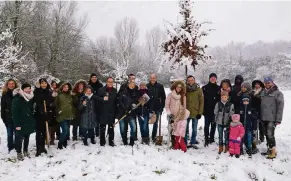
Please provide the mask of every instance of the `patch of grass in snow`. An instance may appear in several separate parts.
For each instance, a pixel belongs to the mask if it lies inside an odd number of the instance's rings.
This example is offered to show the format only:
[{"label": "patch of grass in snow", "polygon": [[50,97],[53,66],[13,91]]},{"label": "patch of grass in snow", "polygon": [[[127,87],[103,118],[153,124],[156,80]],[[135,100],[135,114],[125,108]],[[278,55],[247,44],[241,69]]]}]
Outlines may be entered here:
[{"label": "patch of grass in snow", "polygon": [[283,175],[284,173],[284,171],[280,171],[276,173],[279,175]]},{"label": "patch of grass in snow", "polygon": [[214,174],[213,174],[209,177],[213,180],[217,180],[217,176]]},{"label": "patch of grass in snow", "polygon": [[159,175],[166,173],[167,172],[163,169],[159,170],[152,171],[155,173]]}]

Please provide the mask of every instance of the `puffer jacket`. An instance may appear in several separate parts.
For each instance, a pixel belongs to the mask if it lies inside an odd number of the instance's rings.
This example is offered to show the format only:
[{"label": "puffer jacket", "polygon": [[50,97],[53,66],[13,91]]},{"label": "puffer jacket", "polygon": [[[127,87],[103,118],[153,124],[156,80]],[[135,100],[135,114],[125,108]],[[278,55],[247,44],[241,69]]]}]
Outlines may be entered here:
[{"label": "puffer jacket", "polygon": [[229,101],[224,104],[221,101],[217,103],[214,110],[215,120],[215,121],[218,125],[222,125],[229,126],[230,120],[231,120],[231,116],[233,115],[235,110],[234,109],[234,105]]},{"label": "puffer jacket", "polygon": [[275,84],[270,90],[265,89],[261,94],[261,119],[264,121],[268,121],[281,123],[282,122],[284,106],[284,96],[283,94]]},{"label": "puffer jacket", "polygon": [[[239,143],[241,142],[236,139],[238,138],[242,139],[244,137],[245,131],[245,130],[241,122],[231,122],[230,125],[229,136],[229,140],[233,142],[237,142]],[[233,149],[235,148],[230,148]]]},{"label": "puffer jacket", "polygon": [[186,108],[186,96],[184,96],[184,102],[182,106],[180,99],[180,95],[177,94],[176,91],[173,91],[167,96],[166,101],[166,105],[165,107],[168,115],[174,115],[175,119],[175,123],[177,121],[184,120],[188,119],[190,115],[190,113]]}]

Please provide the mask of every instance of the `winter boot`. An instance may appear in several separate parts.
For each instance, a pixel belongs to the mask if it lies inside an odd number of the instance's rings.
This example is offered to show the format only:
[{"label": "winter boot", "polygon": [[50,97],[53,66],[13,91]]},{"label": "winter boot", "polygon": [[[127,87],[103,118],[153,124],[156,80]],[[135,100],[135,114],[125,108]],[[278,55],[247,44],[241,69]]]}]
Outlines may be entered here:
[{"label": "winter boot", "polygon": [[58,143],[58,147],[56,148],[62,150],[63,149],[63,145],[59,142]]},{"label": "winter boot", "polygon": [[262,152],[261,154],[262,156],[266,156],[272,153],[270,152],[272,151],[269,147],[266,152]]},{"label": "winter boot", "polygon": [[34,156],[39,157],[41,155],[41,151],[39,147],[37,147],[36,155]]},{"label": "winter boot", "polygon": [[109,141],[109,146],[114,147],[115,145],[113,141]]},{"label": "winter boot", "polygon": [[187,151],[187,146],[186,145],[183,137],[179,137],[179,141],[181,150],[185,152]]},{"label": "winter boot", "polygon": [[128,145],[128,141],[127,137],[123,137],[125,138],[122,138],[123,142],[124,145]]},{"label": "winter boot", "polygon": [[252,149],[248,149],[247,152],[249,158],[253,157],[252,156]]},{"label": "winter boot", "polygon": [[130,146],[134,146],[134,144],[135,138],[130,138]]},{"label": "winter boot", "polygon": [[232,157],[235,155],[231,154],[228,156]]},{"label": "winter boot", "polygon": [[96,144],[95,137],[91,137],[91,144]]},{"label": "winter boot", "polygon": [[41,148],[41,153],[43,153],[47,154],[47,151],[43,145]]},{"label": "winter boot", "polygon": [[[180,149],[179,136],[175,136],[175,144],[173,148],[175,150],[176,150]],[[184,140],[183,141],[184,143]]]},{"label": "winter boot", "polygon": [[271,153],[267,156],[267,159],[272,159],[276,158],[277,154],[276,152],[276,148],[274,147],[271,149]]},{"label": "winter boot", "polygon": [[17,158],[19,161],[23,161],[24,159],[23,154],[21,153],[17,153]]},{"label": "winter boot", "polygon": [[73,141],[77,141],[77,136],[73,136],[72,140],[73,138]]},{"label": "winter boot", "polygon": [[225,146],[224,147],[224,153],[227,153],[229,150],[229,146],[227,145]]},{"label": "winter boot", "polygon": [[54,141],[50,141],[50,145],[55,145]]},{"label": "winter boot", "polygon": [[219,146],[219,150],[218,154],[221,154],[223,151],[223,146],[221,145]]},{"label": "winter boot", "polygon": [[208,147],[209,145],[209,140],[210,139],[206,138],[205,139],[204,147]]},{"label": "winter boot", "polygon": [[235,155],[236,158],[239,158],[241,156],[239,155]]},{"label": "winter boot", "polygon": [[87,138],[84,138],[83,141],[84,145],[87,146],[88,146],[88,143]]},{"label": "winter boot", "polygon": [[149,137],[145,137],[144,140],[144,144],[149,145],[150,143],[150,141]]},{"label": "winter boot", "polygon": [[29,152],[25,151],[23,153],[24,157],[31,158]]},{"label": "winter boot", "polygon": [[209,144],[211,144],[215,142],[214,138],[210,138],[209,140]]},{"label": "winter boot", "polygon": [[176,139],[177,138],[173,135],[171,135],[171,138],[172,148],[174,148]]}]

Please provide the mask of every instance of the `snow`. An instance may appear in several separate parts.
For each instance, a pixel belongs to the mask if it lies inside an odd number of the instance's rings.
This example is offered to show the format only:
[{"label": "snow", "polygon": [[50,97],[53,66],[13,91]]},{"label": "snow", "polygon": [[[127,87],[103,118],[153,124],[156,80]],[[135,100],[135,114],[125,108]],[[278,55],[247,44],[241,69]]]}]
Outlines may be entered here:
[{"label": "snow", "polygon": [[[238,159],[234,158],[229,158],[227,154],[222,154],[219,158],[217,152],[218,144],[213,144],[206,148],[202,147],[203,137],[203,117],[199,122],[199,131],[198,132],[201,150],[189,150],[185,153],[174,150],[167,150],[166,145],[160,147],[152,145],[146,146],[139,143],[132,148],[129,146],[122,146],[122,142],[120,137],[118,125],[115,129],[115,142],[117,146],[113,148],[107,146],[101,148],[98,144],[87,147],[82,145],[81,141],[75,142],[70,141],[68,148],[60,151],[53,145],[52,150],[54,157],[50,158],[45,155],[38,158],[34,158],[35,150],[35,135],[32,135],[30,141],[31,159],[26,159],[22,162],[9,162],[7,158],[16,157],[16,153],[14,151],[8,155],[6,145],[6,131],[3,124],[0,122],[0,134],[1,138],[0,153],[0,181],[15,181],[21,179],[25,181],[59,180],[62,181],[97,180],[108,181],[106,180],[137,181],[155,180],[162,181],[178,181],[182,180],[189,181],[205,181],[209,180],[230,181],[245,181],[249,180],[258,181],[288,181],[291,177],[291,121],[291,91],[284,92],[286,102],[285,106],[283,122],[276,130],[276,134],[278,153],[278,157],[274,160],[268,160],[259,154],[254,155],[250,160],[246,155]],[[162,134],[165,140],[167,139],[166,116],[164,112],[162,119],[163,124],[162,129]],[[266,147],[264,143],[259,146],[260,151],[264,151]]]}]

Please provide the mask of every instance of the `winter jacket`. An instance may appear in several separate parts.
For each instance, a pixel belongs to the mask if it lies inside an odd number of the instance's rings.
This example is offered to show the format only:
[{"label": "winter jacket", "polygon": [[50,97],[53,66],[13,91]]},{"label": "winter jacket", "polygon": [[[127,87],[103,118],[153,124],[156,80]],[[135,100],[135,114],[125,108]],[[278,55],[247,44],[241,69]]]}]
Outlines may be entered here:
[{"label": "winter jacket", "polygon": [[165,92],[164,87],[163,85],[156,82],[155,84],[148,83],[147,85],[148,91],[148,95],[150,98],[149,102],[148,103],[150,111],[151,112],[162,112],[165,106],[166,95]]},{"label": "winter jacket", "polygon": [[220,101],[220,87],[216,84],[212,84],[210,81],[208,84],[202,87],[203,92],[204,96],[204,116],[213,116],[214,114],[214,110],[217,103],[218,102]]},{"label": "winter jacket", "polygon": [[[242,76],[241,75],[237,75],[235,78],[235,84],[232,88],[231,97],[231,101],[234,105],[235,113],[239,113],[240,106],[241,102],[240,103],[241,99],[241,95],[238,95],[241,90],[241,84],[242,84],[244,80]],[[240,83],[237,83],[237,80],[240,80]]]},{"label": "winter jacket", "polygon": [[[35,113],[37,124],[42,124],[43,126],[45,122],[47,121],[50,123],[55,115],[55,107],[54,98],[53,98],[51,89],[48,86],[47,89],[37,88],[34,91],[34,97],[35,109],[36,113]],[[44,102],[45,102],[46,107],[46,111],[44,107]]]},{"label": "winter jacket", "polygon": [[[83,128],[88,129],[92,129],[96,127],[97,125],[97,111],[96,113],[97,107],[96,109],[97,103],[97,97],[93,95],[92,96],[91,98],[84,96],[80,99],[78,109],[80,110],[81,114],[81,119],[80,126]],[[83,105],[83,101],[85,101],[86,99],[86,105]]]},{"label": "winter jacket", "polygon": [[261,119],[264,121],[268,121],[281,123],[283,115],[284,103],[284,96],[282,92],[280,91],[276,85],[274,85],[270,90],[264,89],[261,94]]},{"label": "winter jacket", "polygon": [[224,103],[220,101],[216,104],[214,111],[215,119],[214,121],[219,125],[229,126],[229,125],[231,118],[231,117],[234,113],[234,108],[233,104],[229,101],[225,103]]},{"label": "winter jacket", "polygon": [[[150,111],[149,110],[149,103],[147,102],[146,104],[142,106],[142,105],[137,108],[136,111],[137,115],[143,115],[141,116],[149,115]],[[140,90],[142,89],[139,90],[140,96],[141,97],[145,94],[149,95],[148,94],[148,89],[146,89]]]},{"label": "winter jacket", "polygon": [[204,106],[204,99],[202,89],[198,86],[200,85],[196,84],[191,87],[188,85],[187,84],[186,102],[186,107],[190,112],[190,118],[196,118],[196,117],[198,114],[201,115],[203,114]]},{"label": "winter jacket", "polygon": [[34,104],[33,99],[33,93],[31,93],[31,99],[25,99],[23,95],[24,95],[23,91],[19,89],[15,89],[14,92],[15,97],[14,98],[12,104],[12,116],[15,129],[17,127],[21,127],[21,130],[16,130],[16,131],[21,133],[21,135],[25,136],[30,134],[34,132],[35,130],[36,121],[34,116],[34,112],[33,105]]},{"label": "winter jacket", "polygon": [[[229,141],[232,142],[239,143],[242,141],[238,141],[237,138],[240,138],[240,140],[244,137],[245,131],[244,127],[243,127],[242,123],[238,122],[231,122],[230,124],[229,137]],[[232,149],[234,148],[229,148]]]},{"label": "winter jacket", "polygon": [[5,125],[12,125],[13,123],[12,117],[12,113],[11,108],[12,110],[13,93],[12,90],[8,90],[5,94],[2,95],[1,100],[1,117]]},{"label": "winter jacket", "polygon": [[57,122],[61,122],[65,120],[72,120],[75,118],[76,110],[76,106],[77,102],[76,97],[75,97],[69,93],[71,92],[63,93],[65,92],[60,92],[58,96],[56,98],[55,102],[56,106],[57,118]]},{"label": "winter jacket", "polygon": [[177,94],[176,91],[172,91],[172,92],[168,94],[166,101],[165,107],[166,109],[167,115],[174,115],[174,120],[175,122],[188,119],[190,115],[189,109],[188,111],[186,108],[186,96],[184,96],[183,102],[183,106],[181,103],[180,95]]},{"label": "winter jacket", "polygon": [[100,82],[98,79],[96,83],[92,83],[94,82],[89,81],[88,85],[90,85],[93,89],[94,90],[93,93],[96,97],[98,94],[99,89],[103,87],[103,84],[101,83]]},{"label": "winter jacket", "polygon": [[[253,90],[250,95],[251,97],[252,105],[252,109],[253,107],[256,111],[258,116],[258,119],[261,119],[261,94],[264,89],[264,84],[259,80],[255,80],[252,82],[252,86]],[[255,88],[255,84],[258,83],[259,83],[261,87],[261,88],[257,90]]]},{"label": "winter jacket", "polygon": [[120,95],[119,99],[118,110],[117,118],[119,119],[126,114],[131,110],[131,113],[125,118],[129,119],[131,117],[136,117],[136,110],[134,110],[131,109],[133,108],[132,105],[134,104],[138,104],[138,99],[140,98],[140,94],[138,90],[136,89],[130,89],[128,86]]},{"label": "winter jacket", "polygon": [[[100,124],[113,124],[115,121],[115,117],[117,110],[117,90],[114,88],[113,87],[110,89],[106,87],[102,87],[104,88],[99,89],[98,93],[98,97],[100,109]],[[109,98],[109,100],[108,101],[104,101],[104,98],[107,94]]]},{"label": "winter jacket", "polygon": [[240,110],[240,120],[243,125],[245,129],[245,130],[252,131],[257,130],[257,121],[258,117],[256,112],[255,109],[253,109],[251,105],[243,105],[242,103]]}]

